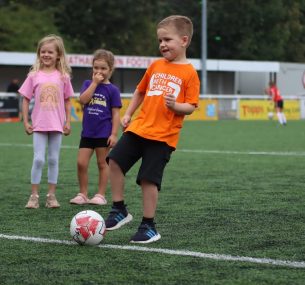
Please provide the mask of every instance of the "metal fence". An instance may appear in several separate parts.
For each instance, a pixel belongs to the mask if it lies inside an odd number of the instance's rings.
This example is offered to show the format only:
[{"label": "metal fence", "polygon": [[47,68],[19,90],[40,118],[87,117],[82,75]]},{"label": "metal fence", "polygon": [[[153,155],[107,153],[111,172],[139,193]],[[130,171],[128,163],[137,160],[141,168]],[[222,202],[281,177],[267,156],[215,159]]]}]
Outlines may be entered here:
[{"label": "metal fence", "polygon": [[[206,99],[217,100],[218,106],[218,111],[217,109],[219,119],[239,119],[240,117],[239,110],[240,100],[264,100],[268,101],[269,97],[265,95],[216,95],[211,94],[207,95],[201,95],[199,99]],[[4,118],[10,116],[15,116],[21,112],[21,105],[22,97],[18,94],[14,93],[0,92],[0,118]],[[305,119],[305,95],[292,95],[290,96],[284,96],[283,98],[285,103],[290,100],[299,101],[299,106],[300,118]],[[132,98],[132,93],[124,93],[120,95],[123,98]],[[75,93],[75,97],[79,97],[79,93]]]}]

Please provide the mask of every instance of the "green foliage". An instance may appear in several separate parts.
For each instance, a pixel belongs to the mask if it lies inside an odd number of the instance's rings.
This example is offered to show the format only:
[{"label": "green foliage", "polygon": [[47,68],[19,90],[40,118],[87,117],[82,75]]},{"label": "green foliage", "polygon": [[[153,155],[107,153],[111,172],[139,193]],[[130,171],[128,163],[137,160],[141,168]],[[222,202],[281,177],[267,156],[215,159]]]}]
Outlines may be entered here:
[{"label": "green foliage", "polygon": [[12,1],[12,5],[0,6],[0,50],[7,51],[31,51],[36,50],[36,46],[39,39],[48,34],[53,33],[59,33],[54,23],[53,16],[47,9],[38,11],[22,4],[14,4]]},{"label": "green foliage", "polygon": [[[21,0],[17,1],[3,0],[0,3],[0,50],[23,51],[33,51],[36,46],[36,42],[43,36],[49,33],[60,33],[63,37],[69,53],[86,53],[91,54],[96,48],[106,48],[119,55],[132,55],[155,56],[159,55],[156,33],[156,24],[163,18],[172,14],[182,14],[190,17],[194,24],[194,33],[192,43],[188,50],[188,57],[193,58],[201,58],[201,35],[202,31],[201,14],[201,1],[162,0],[150,1],[143,0],[81,1],[66,0],[62,1],[48,0]],[[305,62],[305,0],[270,0],[266,1],[256,0],[207,0],[208,47],[207,54],[208,58],[225,59],[260,60],[298,62]]]},{"label": "green foliage", "polygon": [[[305,34],[302,19],[304,16],[300,4],[302,0],[289,2],[280,0],[261,1],[257,0],[246,1],[240,0],[210,0],[208,4],[208,34],[209,38],[208,43],[208,54],[209,58],[257,60],[292,61],[301,62],[305,60],[304,38]],[[215,36],[221,36],[221,41],[215,41]]]},{"label": "green foliage", "polygon": [[60,4],[55,15],[56,23],[67,37],[71,41],[76,52],[89,53],[98,48],[103,48],[110,49],[116,54],[128,55],[132,54],[145,55],[156,55],[158,50],[154,20],[152,16],[156,10],[155,6],[152,2],[143,0],[109,1],[92,1],[88,0],[77,2],[71,0],[66,0],[64,3]]}]

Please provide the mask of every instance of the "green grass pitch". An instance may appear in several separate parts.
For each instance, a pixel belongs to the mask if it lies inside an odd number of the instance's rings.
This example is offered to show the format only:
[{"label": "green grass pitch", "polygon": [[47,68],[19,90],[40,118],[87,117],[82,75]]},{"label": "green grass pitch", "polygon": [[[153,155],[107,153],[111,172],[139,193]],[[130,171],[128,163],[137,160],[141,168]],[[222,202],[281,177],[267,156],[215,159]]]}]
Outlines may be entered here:
[{"label": "green grass pitch", "polygon": [[[135,247],[127,242],[137,228],[142,216],[141,192],[135,181],[137,166],[126,176],[126,203],[135,220],[119,230],[107,233],[101,247],[93,247],[65,244],[70,241],[69,226],[72,217],[81,210],[92,209],[106,217],[111,206],[70,206],[69,201],[78,191],[76,161],[81,127],[80,123],[73,123],[71,136],[64,137],[60,161],[60,171],[57,195],[61,209],[48,209],[44,207],[46,191],[46,165],[43,174],[40,195],[40,209],[30,210],[24,208],[30,193],[30,171],[32,163],[32,137],[25,134],[22,123],[0,123],[0,284],[66,284],[81,285],[104,284],[243,284],[304,284],[305,273],[305,129],[303,121],[288,122],[288,127],[281,127],[274,121],[260,121],[250,122],[229,120],[213,122],[186,121],[184,125],[177,150],[173,154],[165,172],[156,218],[157,228],[162,237],[160,241],[144,246]],[[97,189],[97,170],[95,157],[90,164],[89,195],[93,195]],[[105,196],[111,201],[110,188]],[[267,264],[269,259],[275,264]],[[20,240],[26,236],[29,240]]]}]

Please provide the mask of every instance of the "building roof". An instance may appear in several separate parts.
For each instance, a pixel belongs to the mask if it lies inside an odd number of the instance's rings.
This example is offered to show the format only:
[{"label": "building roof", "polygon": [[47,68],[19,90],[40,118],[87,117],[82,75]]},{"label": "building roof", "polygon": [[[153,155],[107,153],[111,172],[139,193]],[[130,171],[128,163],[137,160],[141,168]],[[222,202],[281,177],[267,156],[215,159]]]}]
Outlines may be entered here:
[{"label": "building roof", "polygon": [[[279,72],[280,68],[280,62],[258,61],[227,60],[221,60],[209,59],[206,61],[207,67],[207,71],[243,72]],[[31,66],[35,61],[36,57],[36,53],[22,52],[2,52],[0,54],[0,65],[25,66]],[[158,57],[130,56],[123,56],[117,55],[115,58],[115,64],[116,68],[145,69]],[[69,54],[67,55],[69,63],[72,67],[91,67],[92,55],[80,54]],[[188,59],[192,63],[196,70],[201,70],[201,59]]]}]

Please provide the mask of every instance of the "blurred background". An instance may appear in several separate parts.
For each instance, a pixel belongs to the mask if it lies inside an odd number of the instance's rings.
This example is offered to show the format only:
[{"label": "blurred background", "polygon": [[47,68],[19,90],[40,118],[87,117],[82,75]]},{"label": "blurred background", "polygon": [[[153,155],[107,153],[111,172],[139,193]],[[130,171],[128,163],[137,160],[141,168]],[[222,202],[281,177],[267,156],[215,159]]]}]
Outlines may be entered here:
[{"label": "blurred background", "polygon": [[[271,79],[276,81],[283,96],[288,100],[297,100],[291,112],[297,112],[296,118],[305,118],[304,87],[305,53],[305,0],[209,0],[205,1],[197,0],[186,1],[178,0],[114,0],[110,1],[36,0],[13,1],[0,0],[0,92],[7,92],[9,83],[14,79],[18,79],[20,83],[24,80],[35,59],[36,43],[47,34],[54,33],[63,37],[73,73],[72,83],[77,94],[83,81],[91,75],[91,54],[98,48],[110,49],[116,55],[116,69],[112,80],[126,96],[133,92],[148,65],[159,55],[156,33],[156,24],[165,17],[172,14],[182,14],[191,18],[194,25],[194,34],[187,56],[195,67],[201,80],[206,86],[202,96],[208,95],[217,102],[212,109],[222,118],[239,118],[239,98],[248,99],[265,99],[264,91]],[[202,12],[203,2],[206,6],[206,20],[202,20]],[[207,42],[202,42],[203,33]],[[206,54],[203,59],[203,49]]]}]

